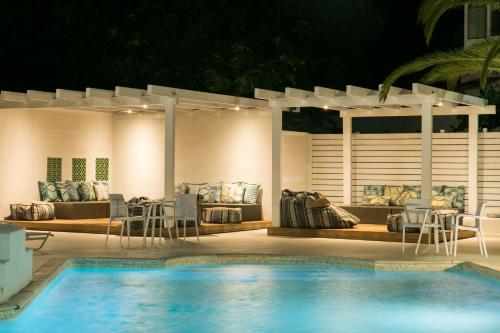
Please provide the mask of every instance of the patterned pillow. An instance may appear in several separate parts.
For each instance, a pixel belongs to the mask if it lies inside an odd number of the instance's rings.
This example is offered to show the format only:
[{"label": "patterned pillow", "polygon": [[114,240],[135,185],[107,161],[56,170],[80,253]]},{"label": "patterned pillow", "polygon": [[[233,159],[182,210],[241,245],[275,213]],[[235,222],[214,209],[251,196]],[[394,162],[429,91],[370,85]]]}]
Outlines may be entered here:
[{"label": "patterned pillow", "polygon": [[238,184],[232,184],[229,188],[228,196],[226,202],[229,203],[242,203],[243,201],[244,193],[246,188]]},{"label": "patterned pillow", "polygon": [[390,199],[390,205],[398,205],[398,201],[401,194],[404,190],[404,186],[385,186],[384,196],[389,197]]},{"label": "patterned pillow", "polygon": [[464,186],[452,187],[445,186],[443,191],[445,196],[449,196],[453,197],[453,208],[463,209],[464,208],[465,196],[465,190]]},{"label": "patterned pillow", "polygon": [[232,184],[228,183],[222,183],[221,190],[221,203],[223,203],[227,202],[229,194],[229,189]]},{"label": "patterned pillow", "polygon": [[436,195],[438,196],[433,196],[432,201],[432,207],[439,208],[452,208],[454,196],[450,196]]},{"label": "patterned pillow", "polygon": [[384,185],[366,185],[365,187],[364,185],[364,190],[363,194],[366,195],[373,195],[382,196],[384,195],[385,187]]},{"label": "patterned pillow", "polygon": [[71,201],[71,200],[68,189],[66,186],[67,185],[63,182],[56,182],[55,185],[60,197],[63,202],[67,202]]},{"label": "patterned pillow", "polygon": [[445,186],[434,186],[432,189],[432,197],[436,196],[440,196],[444,195],[444,190]]},{"label": "patterned pillow", "polygon": [[208,187],[208,202],[213,203],[220,203],[221,201],[221,195],[222,187],[222,183],[216,183],[214,184],[210,184],[206,187]]},{"label": "patterned pillow", "polygon": [[186,183],[182,183],[178,185],[177,185],[175,189],[175,193],[178,194],[187,194],[189,190],[188,184]]},{"label": "patterned pillow", "polygon": [[403,191],[396,202],[396,205],[401,206],[403,206],[406,200],[413,199],[419,199],[420,197],[419,193],[418,193],[414,191]]},{"label": "patterned pillow", "polygon": [[390,197],[386,196],[372,195],[364,195],[363,198],[361,205],[368,206],[389,206],[390,204]]},{"label": "patterned pillow", "polygon": [[94,201],[96,200],[96,196],[94,191],[93,182],[89,181],[91,182],[83,182],[80,184],[79,191],[80,196],[82,201]]},{"label": "patterned pillow", "polygon": [[53,182],[40,182],[39,180],[38,185],[40,196],[40,200],[43,201],[47,201],[52,202],[57,201],[61,201],[61,197],[59,195],[56,186],[57,185]]},{"label": "patterned pillow", "polygon": [[187,193],[203,195],[207,193],[200,193],[200,190],[207,184],[205,183],[196,184],[186,183],[187,189],[188,187],[188,191]]},{"label": "patterned pillow", "polygon": [[97,201],[105,201],[109,200],[109,187],[107,182],[95,182],[94,181],[93,186]]},{"label": "patterned pillow", "polygon": [[412,198],[419,199],[421,198],[421,186],[419,185],[404,185],[404,192],[412,192]]},{"label": "patterned pillow", "polygon": [[68,195],[69,195],[70,199],[70,201],[81,201],[79,190],[81,182],[70,181],[68,180],[64,182],[64,186],[66,187]]},{"label": "patterned pillow", "polygon": [[245,189],[243,200],[244,203],[252,204],[256,204],[258,195],[260,189],[260,185],[258,184],[251,184],[243,183],[242,185]]}]

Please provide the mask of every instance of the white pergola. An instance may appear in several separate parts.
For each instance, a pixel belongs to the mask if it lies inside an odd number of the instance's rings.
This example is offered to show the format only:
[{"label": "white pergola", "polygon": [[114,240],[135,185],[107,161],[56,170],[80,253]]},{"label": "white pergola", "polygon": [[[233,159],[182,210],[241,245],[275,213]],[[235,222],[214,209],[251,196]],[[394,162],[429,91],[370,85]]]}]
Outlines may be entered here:
[{"label": "white pergola", "polygon": [[284,109],[295,107],[312,107],[339,111],[343,121],[343,196],[344,204],[351,205],[352,195],[352,118],[361,117],[420,116],[422,121],[421,130],[422,144],[421,157],[421,178],[422,198],[431,200],[432,192],[432,148],[433,116],[458,115],[467,115],[469,119],[469,133],[468,140],[469,152],[468,169],[469,173],[468,178],[469,211],[474,212],[478,198],[478,116],[484,114],[496,114],[495,105],[487,105],[487,101],[483,99],[416,83],[414,83],[411,91],[391,86],[387,99],[383,103],[379,99],[379,90],[374,90],[348,85],[345,91],[341,91],[322,87],[315,87],[313,92],[292,88],[286,88],[284,92],[280,92],[261,89],[255,89],[255,98],[267,101],[272,111],[272,209],[273,213],[272,220],[273,226],[279,226],[280,216],[280,205],[282,185],[281,180],[281,149],[282,113]]},{"label": "white pergola", "polygon": [[164,191],[165,199],[169,200],[173,199],[175,190],[175,112],[220,112],[224,111],[241,112],[248,112],[269,111],[268,103],[261,100],[202,92],[154,85],[148,85],[146,89],[140,89],[118,86],[113,90],[106,90],[94,88],[88,88],[84,91],[58,89],[54,92],[29,90],[25,93],[5,91],[0,91],[0,109],[29,108],[57,108],[70,111],[81,110],[100,112],[147,113],[165,113],[165,152],[164,156],[165,164]]}]

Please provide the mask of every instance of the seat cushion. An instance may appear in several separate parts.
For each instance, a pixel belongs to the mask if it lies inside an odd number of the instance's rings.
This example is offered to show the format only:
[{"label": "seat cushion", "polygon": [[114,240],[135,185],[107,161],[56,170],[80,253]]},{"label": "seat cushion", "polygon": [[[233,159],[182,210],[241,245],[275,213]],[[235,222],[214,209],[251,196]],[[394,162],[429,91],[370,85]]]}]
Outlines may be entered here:
[{"label": "seat cushion", "polygon": [[47,202],[32,202],[30,203],[18,203],[10,205],[11,214],[11,218],[14,220],[39,221],[47,220],[51,220],[55,218],[54,207],[53,203]]},{"label": "seat cushion", "polygon": [[234,224],[242,223],[242,208],[215,207],[213,208],[204,208],[203,213],[203,221],[206,223]]}]

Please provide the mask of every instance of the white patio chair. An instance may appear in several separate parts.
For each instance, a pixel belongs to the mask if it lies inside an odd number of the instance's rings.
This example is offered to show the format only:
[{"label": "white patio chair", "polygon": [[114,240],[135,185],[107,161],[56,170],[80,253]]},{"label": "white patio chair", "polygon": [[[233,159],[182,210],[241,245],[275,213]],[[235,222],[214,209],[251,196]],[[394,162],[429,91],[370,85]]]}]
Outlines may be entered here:
[{"label": "white patio chair", "polygon": [[[430,200],[420,199],[411,199],[405,201],[404,206],[405,207],[402,216],[402,252],[406,251],[405,250],[405,246],[406,228],[421,228],[422,223],[425,218],[426,211],[422,210],[417,210],[416,207],[427,207],[431,205]],[[430,237],[428,237],[429,245],[430,243]]]},{"label": "white patio chair", "polygon": [[[449,256],[451,249],[449,251],[446,236],[445,222],[444,221],[443,216],[438,209],[433,210],[430,204],[423,206],[419,207],[415,207],[416,210],[421,210],[425,212],[424,219],[420,227],[420,231],[415,251],[415,255],[417,255],[423,233],[426,228],[428,229],[428,243],[430,246],[430,238],[434,233],[435,252],[439,254],[439,239],[438,234],[441,229],[446,255]],[[428,204],[430,202],[427,200]]]},{"label": "white patio chair", "polygon": [[[170,233],[170,228],[169,221],[174,221],[174,226],[175,224],[177,238],[179,237],[178,228],[178,221],[183,220],[183,233],[184,243],[186,240],[186,225],[187,221],[194,221],[197,239],[198,244],[199,242],[199,238],[198,221],[197,217],[198,213],[197,200],[198,202],[198,194],[182,194],[176,197],[174,208],[173,207],[174,211],[172,215],[164,214],[164,220]],[[164,211],[171,210],[172,206],[164,205]],[[160,236],[161,238],[161,231]]]},{"label": "white patio chair", "polygon": [[[480,252],[483,257],[488,257],[483,231],[482,223],[482,219],[485,218],[485,214],[486,202],[479,201],[477,207],[475,214],[458,214],[453,217],[452,222],[451,231],[452,229],[452,236],[453,256],[456,257],[457,252],[458,238],[459,230],[463,230],[474,231],[480,248]],[[473,225],[464,225],[464,218],[468,218],[473,220]]]},{"label": "white patio chair", "polygon": [[[110,206],[110,215],[106,238],[106,246],[109,237],[111,225],[113,221],[121,221],[122,223],[121,231],[120,236],[120,246],[122,243],[122,239],[124,227],[127,227],[128,245],[130,248],[130,235],[131,223],[135,221],[144,221],[146,217],[144,207],[143,205],[127,205],[122,194],[109,194]],[[142,208],[142,214],[139,216],[130,216],[129,211],[130,208],[135,208],[137,207]]]}]

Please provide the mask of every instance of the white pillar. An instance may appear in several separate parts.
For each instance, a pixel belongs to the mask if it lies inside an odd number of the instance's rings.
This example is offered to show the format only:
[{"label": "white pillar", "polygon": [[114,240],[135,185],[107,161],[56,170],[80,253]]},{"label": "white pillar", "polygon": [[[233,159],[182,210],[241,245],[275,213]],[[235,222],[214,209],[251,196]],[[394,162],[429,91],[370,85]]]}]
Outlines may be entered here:
[{"label": "white pillar", "polygon": [[478,196],[478,132],[478,114],[469,114],[469,122],[468,145],[469,150],[468,157],[468,211],[474,214],[477,206]]},{"label": "white pillar", "polygon": [[272,195],[272,227],[280,227],[280,206],[282,186],[282,174],[281,170],[282,166],[282,107],[273,107],[272,110]]},{"label": "white pillar", "polygon": [[169,102],[164,105],[165,115],[165,152],[164,156],[165,160],[164,173],[164,196],[165,200],[173,200],[175,193],[175,118],[176,102]]},{"label": "white pillar", "polygon": [[352,205],[352,117],[344,116],[343,119],[343,201],[344,205]]},{"label": "white pillar", "polygon": [[429,103],[422,104],[421,134],[421,183],[422,199],[432,199],[432,146],[433,124],[433,117],[432,112],[433,104]]}]

